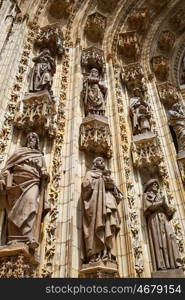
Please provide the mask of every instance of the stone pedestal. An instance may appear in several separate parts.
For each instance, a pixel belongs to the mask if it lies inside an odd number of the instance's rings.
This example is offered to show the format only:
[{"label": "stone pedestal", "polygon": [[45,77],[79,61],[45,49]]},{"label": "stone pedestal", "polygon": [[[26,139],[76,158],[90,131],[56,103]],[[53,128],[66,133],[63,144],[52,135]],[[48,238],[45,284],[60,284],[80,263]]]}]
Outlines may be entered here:
[{"label": "stone pedestal", "polygon": [[27,94],[25,98],[21,101],[19,101],[17,106],[16,113],[14,121],[14,126],[19,129],[26,131],[32,130],[36,132],[41,135],[47,135],[52,138],[56,135],[56,110],[55,103],[51,99],[50,94],[46,91],[41,92]]},{"label": "stone pedestal", "polygon": [[112,155],[111,135],[107,117],[103,116],[93,115],[87,116],[89,117],[84,118],[82,123],[80,127],[80,150],[96,153],[96,154],[110,158]]},{"label": "stone pedestal", "polygon": [[35,272],[37,267],[39,263],[39,260],[33,255],[29,252],[29,248],[26,244],[22,243],[18,243],[18,244],[2,246],[0,248],[0,278],[31,278],[35,277]]},{"label": "stone pedestal", "polygon": [[81,269],[80,272],[79,277],[84,278],[117,278],[119,277],[118,268],[117,264],[109,261],[105,262],[101,262],[103,261],[99,262],[91,263],[87,264],[83,264]]},{"label": "stone pedestal", "polygon": [[177,155],[177,159],[179,168],[181,175],[183,183],[185,184],[185,151],[180,151]]},{"label": "stone pedestal", "polygon": [[162,270],[160,271],[152,272],[151,277],[154,278],[183,278],[185,277],[184,273],[182,269],[173,269],[169,270],[165,270],[163,272]]},{"label": "stone pedestal", "polygon": [[148,165],[155,165],[159,163],[161,159],[161,154],[159,151],[159,147],[157,138],[155,134],[151,132],[135,135],[133,138],[132,147],[132,154],[134,165],[137,167],[142,167]]}]

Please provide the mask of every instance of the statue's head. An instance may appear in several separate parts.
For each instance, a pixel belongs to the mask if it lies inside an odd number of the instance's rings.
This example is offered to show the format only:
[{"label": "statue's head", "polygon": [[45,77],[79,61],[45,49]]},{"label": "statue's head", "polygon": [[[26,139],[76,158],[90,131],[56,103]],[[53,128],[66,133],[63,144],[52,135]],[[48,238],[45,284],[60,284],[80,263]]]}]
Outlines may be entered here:
[{"label": "statue's head", "polygon": [[26,140],[26,147],[33,149],[35,149],[40,150],[39,143],[39,138],[38,134],[34,132],[31,132],[27,135]]},{"label": "statue's head", "polygon": [[99,70],[95,68],[92,68],[90,71],[90,73],[92,77],[96,77],[99,78]]},{"label": "statue's head", "polygon": [[47,48],[42,48],[40,52],[41,53],[44,55],[51,55],[51,51]]},{"label": "statue's head", "polygon": [[144,188],[144,192],[151,191],[155,192],[156,193],[157,193],[160,187],[159,183],[157,179],[151,179],[145,184]]},{"label": "statue's head", "polygon": [[137,87],[133,89],[133,92],[134,96],[138,97],[141,96],[141,92],[140,88]]},{"label": "statue's head", "polygon": [[98,157],[94,159],[93,162],[93,169],[98,169],[105,170],[105,162],[103,157]]}]

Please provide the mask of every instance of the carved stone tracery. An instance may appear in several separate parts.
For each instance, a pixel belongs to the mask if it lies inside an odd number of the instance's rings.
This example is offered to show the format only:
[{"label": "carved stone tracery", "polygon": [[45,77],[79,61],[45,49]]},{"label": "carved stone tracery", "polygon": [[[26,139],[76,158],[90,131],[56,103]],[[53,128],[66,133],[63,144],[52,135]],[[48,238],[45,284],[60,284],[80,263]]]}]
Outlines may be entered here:
[{"label": "carved stone tracery", "polygon": [[137,61],[140,55],[140,48],[138,39],[136,31],[127,31],[129,32],[120,33],[119,38],[118,46],[123,56],[124,57],[128,58],[132,58],[135,61]]},{"label": "carved stone tracery", "polygon": [[105,67],[105,60],[103,52],[104,51],[94,46],[88,48],[83,50],[81,58],[81,64],[84,71],[89,72],[93,67],[98,69],[101,73],[104,73]]},{"label": "carved stone tracery", "polygon": [[149,22],[148,9],[146,8],[140,8],[142,9],[133,10],[135,11],[131,12],[128,18],[128,23],[130,27],[131,30],[135,30],[139,34],[143,33],[147,28],[148,20]]},{"label": "carved stone tracery", "polygon": [[105,29],[106,27],[107,20],[106,17],[101,14],[97,12],[94,13],[88,16],[85,28],[85,32],[87,36],[88,39],[93,42],[101,42],[103,38]]},{"label": "carved stone tracery", "polygon": [[151,59],[151,65],[152,69],[158,80],[162,81],[166,81],[168,77],[169,69],[169,62],[167,58],[163,56],[156,56]]}]

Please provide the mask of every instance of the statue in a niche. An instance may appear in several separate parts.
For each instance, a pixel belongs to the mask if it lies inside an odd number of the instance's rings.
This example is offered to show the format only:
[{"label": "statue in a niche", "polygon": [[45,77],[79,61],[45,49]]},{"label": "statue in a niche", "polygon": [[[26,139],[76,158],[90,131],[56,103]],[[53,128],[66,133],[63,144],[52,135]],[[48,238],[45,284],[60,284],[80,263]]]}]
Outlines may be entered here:
[{"label": "statue in a niche", "polygon": [[185,115],[183,111],[182,106],[178,103],[176,103],[172,105],[172,106],[168,113],[169,113],[169,118],[170,124],[175,132],[177,138],[178,144],[178,152],[185,151]]},{"label": "statue in a niche", "polygon": [[7,161],[5,166],[0,175],[0,189],[1,193],[0,200],[4,202],[4,206],[6,210],[6,214],[5,225],[3,229],[3,235],[2,239],[4,239],[3,243],[8,245],[20,243],[21,242],[26,244],[31,248],[36,248],[40,245],[38,244],[40,229],[40,224],[42,219],[49,210],[49,207],[45,193],[47,184],[49,181],[49,174],[47,173],[45,161],[43,154],[39,148],[39,138],[37,134],[32,132],[27,135],[25,147],[19,148]]},{"label": "statue in a niche", "polygon": [[130,100],[130,113],[132,121],[133,135],[141,134],[146,133],[151,131],[151,115],[150,113],[148,104],[146,103],[141,95],[141,91],[139,88],[135,88],[133,93],[134,93],[133,97]]},{"label": "statue in a niche", "polygon": [[83,98],[85,110],[85,116],[88,116],[89,114],[105,116],[106,97],[107,93],[107,88],[105,84],[101,81],[100,80],[100,75],[98,69],[94,68],[92,68],[88,77],[85,77],[83,84]]},{"label": "statue in a niche", "polygon": [[52,100],[54,100],[53,91],[52,92],[53,77],[56,71],[56,64],[54,59],[51,55],[51,53],[49,49],[45,48],[40,50],[40,54],[37,56],[33,58],[34,66],[31,73],[30,78],[29,92],[33,92],[31,93],[48,90],[46,91],[48,91],[50,95]]},{"label": "statue in a niche", "polygon": [[176,239],[169,222],[173,217],[175,209],[167,203],[165,197],[161,193],[159,183],[157,179],[150,179],[146,184],[144,188],[144,193],[143,197],[144,205],[144,214],[146,218],[147,223],[149,243],[150,247],[151,255],[153,266],[153,270],[155,271],[171,269],[175,269],[181,267],[182,265],[177,244]]},{"label": "statue in a niche", "polygon": [[116,254],[115,239],[120,227],[120,218],[118,210],[118,204],[123,198],[123,194],[116,186],[111,176],[111,172],[106,169],[104,160],[101,156],[94,159],[92,168],[87,173],[82,183],[82,191],[83,213],[83,245],[84,243],[83,259],[84,263],[92,263],[102,261],[116,261]]}]

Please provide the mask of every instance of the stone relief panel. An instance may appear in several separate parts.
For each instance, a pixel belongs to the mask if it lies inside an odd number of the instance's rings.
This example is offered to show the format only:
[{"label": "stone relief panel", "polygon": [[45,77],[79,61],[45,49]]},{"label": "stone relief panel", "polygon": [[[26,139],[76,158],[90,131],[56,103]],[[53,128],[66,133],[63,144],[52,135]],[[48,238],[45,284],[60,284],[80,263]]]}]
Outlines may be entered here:
[{"label": "stone relief panel", "polygon": [[175,42],[175,34],[173,32],[166,30],[162,32],[159,38],[158,45],[158,47],[162,50],[168,51],[169,52],[173,46]]},{"label": "stone relief panel", "polygon": [[134,64],[129,64],[124,66],[121,71],[121,74],[120,72],[122,82],[125,84],[130,94],[131,93],[133,92],[133,89],[138,88],[142,91],[145,91],[146,89],[146,81],[145,79],[143,70],[140,64],[138,63],[132,63]]}]

